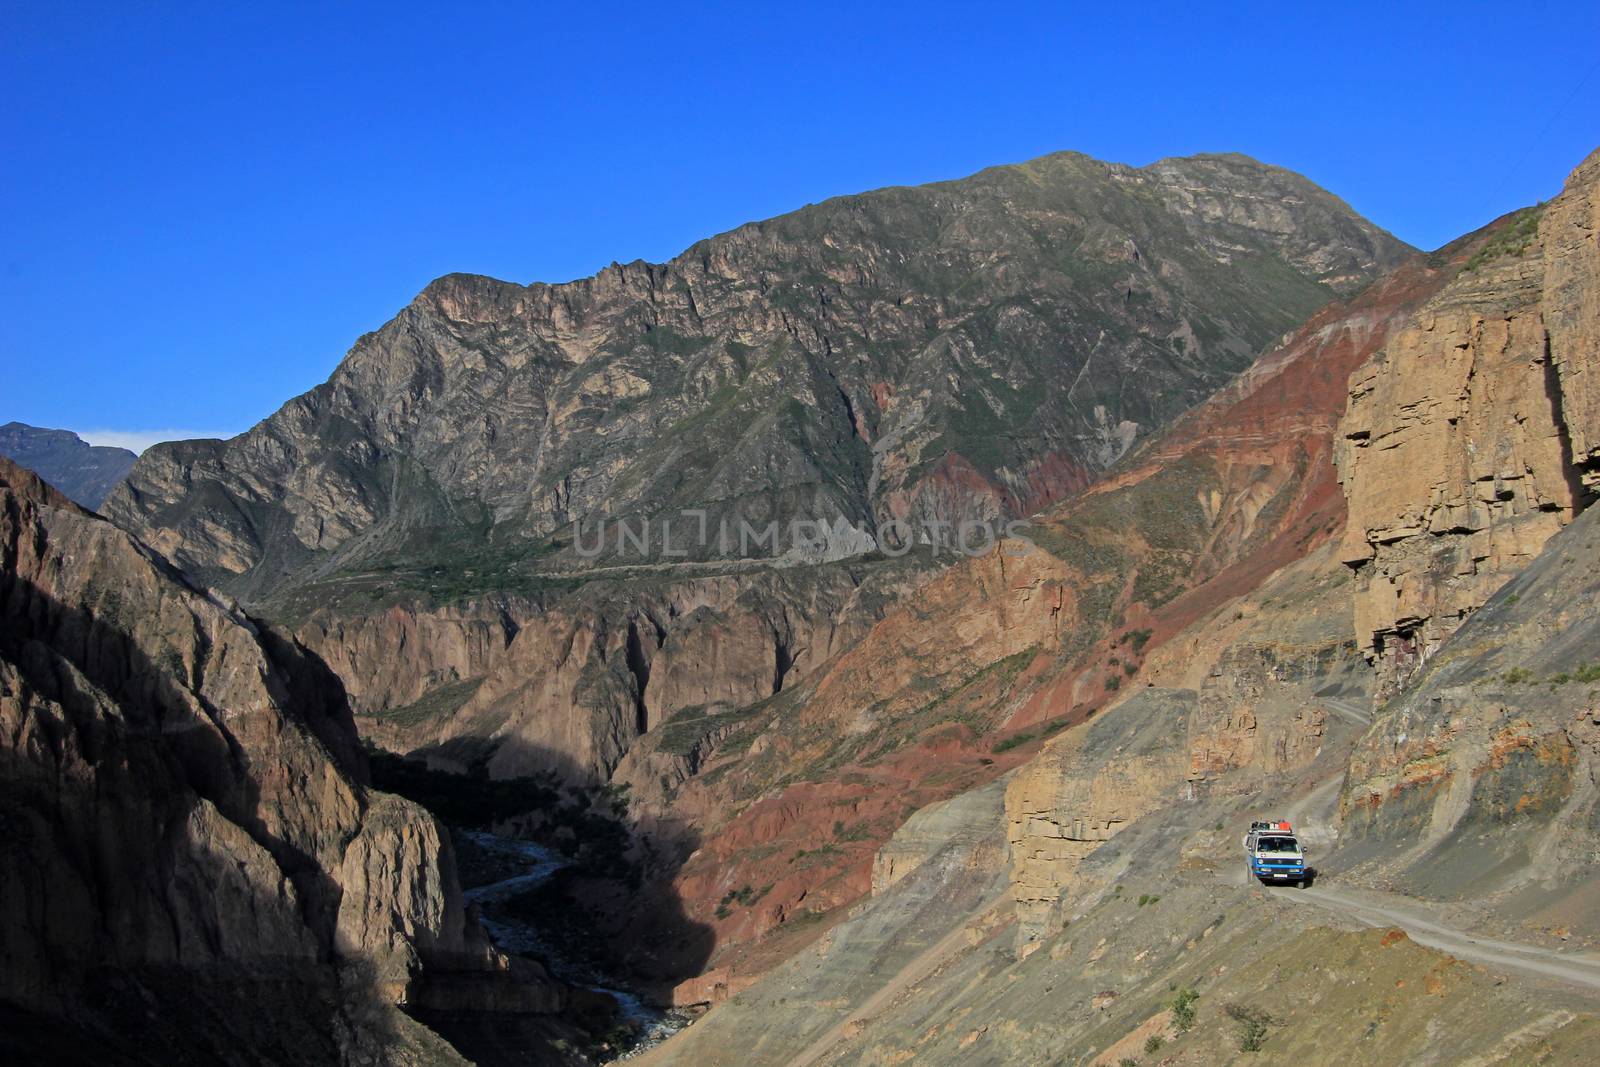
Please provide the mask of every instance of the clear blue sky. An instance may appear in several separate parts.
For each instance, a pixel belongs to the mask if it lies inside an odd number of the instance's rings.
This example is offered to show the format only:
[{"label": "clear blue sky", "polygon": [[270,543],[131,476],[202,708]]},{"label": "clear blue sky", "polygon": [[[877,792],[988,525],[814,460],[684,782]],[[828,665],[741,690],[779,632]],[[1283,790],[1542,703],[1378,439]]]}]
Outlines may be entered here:
[{"label": "clear blue sky", "polygon": [[573,279],[618,260],[667,258],[700,237],[835,194],[947,178],[1065,148],[1139,165],[1173,153],[1236,150],[1303,172],[1406,240],[1431,248],[1512,208],[1553,195],[1567,172],[1600,141],[1600,3],[1340,5],[1337,17],[1286,12],[1287,5],[1152,8],[1137,4],[942,7],[934,4],[726,5],[621,4],[309,5],[8,3],[0,43],[0,358],[5,366],[0,418],[75,429],[239,431],[326,376],[359,333],[378,327],[435,275],[466,270],[520,281]]}]

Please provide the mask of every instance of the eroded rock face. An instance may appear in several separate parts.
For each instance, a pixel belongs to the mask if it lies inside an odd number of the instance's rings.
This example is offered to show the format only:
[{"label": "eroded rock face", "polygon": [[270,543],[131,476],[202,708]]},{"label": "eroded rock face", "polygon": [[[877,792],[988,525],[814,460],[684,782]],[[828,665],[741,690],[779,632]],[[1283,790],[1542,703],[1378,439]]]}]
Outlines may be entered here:
[{"label": "eroded rock face", "polygon": [[1595,354],[1600,345],[1600,238],[1600,155],[1595,153],[1582,163],[1569,179],[1563,194],[1546,207],[1541,231],[1544,265],[1542,316],[1549,341],[1551,362],[1558,374],[1563,425],[1571,453],[1570,461],[1591,493],[1600,488],[1600,374],[1595,365]]},{"label": "eroded rock face", "polygon": [[1543,553],[1459,628],[1385,711],[1354,752],[1342,800],[1349,867],[1376,869],[1384,880],[1419,895],[1489,901],[1592,937],[1598,935],[1593,880],[1600,853],[1600,610],[1600,513],[1591,508],[1550,541]]},{"label": "eroded rock face", "polygon": [[1343,554],[1359,577],[1356,626],[1363,649],[1378,669],[1381,695],[1392,694],[1469,614],[1536,556],[1542,547],[1592,496],[1592,452],[1600,416],[1592,392],[1597,363],[1595,292],[1600,273],[1594,188],[1600,183],[1600,158],[1592,157],[1574,172],[1564,193],[1548,206],[1509,217],[1487,235],[1471,263],[1368,363],[1354,373],[1338,463],[1351,510]]},{"label": "eroded rock face", "polygon": [[[279,1014],[300,1019],[272,1040],[307,1055],[319,1047],[359,1048],[386,1040],[370,1026],[417,1029],[387,1008],[413,999],[425,977],[442,981],[452,970],[489,975],[504,966],[463,912],[450,846],[433,818],[415,804],[365,788],[363,761],[331,675],[294,646],[259,628],[228,601],[193,591],[158,557],[123,532],[79,509],[27,472],[0,460],[0,788],[4,794],[0,873],[0,1000],[21,1011],[95,1028],[97,975],[110,975],[160,1008],[175,976],[199,989],[167,1009],[191,1022],[172,1039],[202,1047],[227,1040],[228,1029],[207,1013],[237,1016],[240,1034]],[[395,1038],[395,1062],[407,1062],[408,1039]]]},{"label": "eroded rock face", "polygon": [[1138,693],[1102,718],[1051,745],[1019,772],[1005,799],[1012,860],[1012,891],[1016,902],[1020,936],[1026,941],[1059,924],[1059,905],[1073,892],[1078,863],[1134,820],[1172,801],[1172,786],[1183,779],[1186,755],[1181,741],[1197,700],[1193,690],[1149,690]]},{"label": "eroded rock face", "polygon": [[708,525],[815,519],[830,525],[824,556],[869,551],[882,519],[955,521],[1027,514],[1082,486],[1144,436],[1205,396],[1332,295],[1348,293],[1398,261],[1408,249],[1302,178],[1235,155],[1166,160],[1140,170],[1064,153],[950,182],[841,198],[700,242],[670,263],[616,265],[577,283],[524,286],[458,274],[436,280],[390,323],[360,339],[330,380],[233,441],[161,444],[146,453],[106,511],[192,574],[255,603],[334,577],[440,568],[492,593],[525,569],[584,570],[571,542],[570,524],[700,511]]}]

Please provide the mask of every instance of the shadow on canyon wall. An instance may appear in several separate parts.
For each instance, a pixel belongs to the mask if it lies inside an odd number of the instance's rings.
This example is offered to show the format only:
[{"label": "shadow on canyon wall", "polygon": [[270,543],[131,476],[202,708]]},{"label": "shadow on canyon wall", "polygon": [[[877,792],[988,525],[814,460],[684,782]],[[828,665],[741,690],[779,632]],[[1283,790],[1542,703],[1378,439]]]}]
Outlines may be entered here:
[{"label": "shadow on canyon wall", "polygon": [[[571,862],[541,885],[510,901],[511,910],[535,927],[570,961],[584,963],[665,1005],[675,985],[700,974],[716,946],[713,928],[690,917],[672,881],[680,868],[701,843],[699,833],[683,819],[641,818],[631,810],[625,792],[595,781],[582,767],[559,753],[513,737],[481,753],[466,774],[427,766],[427,749],[403,757],[370,750],[375,785],[421,802],[452,827],[487,826],[504,835],[530,840],[558,851]],[[490,778],[488,760],[543,768],[538,774],[517,778]]]},{"label": "shadow on canyon wall", "polygon": [[[334,950],[341,888],[313,856],[265,827],[261,780],[275,768],[255,765],[234,730],[250,729],[200,696],[210,637],[201,626],[170,635],[155,630],[162,618],[114,590],[103,591],[98,611],[63,603],[7,566],[0,574],[0,974],[0,1058],[8,1062],[123,1064],[338,1062],[348,1052],[370,1055],[404,1042],[371,965],[338,957]],[[288,642],[263,634],[263,645],[291,692],[276,694],[352,781],[368,778],[342,687],[321,662]],[[294,888],[298,910],[287,908],[249,874],[215,813],[263,848]],[[193,641],[190,665],[178,650]]]}]

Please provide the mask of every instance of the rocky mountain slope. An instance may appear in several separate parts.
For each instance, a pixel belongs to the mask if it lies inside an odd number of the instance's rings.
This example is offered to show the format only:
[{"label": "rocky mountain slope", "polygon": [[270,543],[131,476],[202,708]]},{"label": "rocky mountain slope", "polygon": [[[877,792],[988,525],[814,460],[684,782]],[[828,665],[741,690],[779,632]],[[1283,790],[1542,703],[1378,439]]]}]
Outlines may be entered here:
[{"label": "rocky mountain slope", "polygon": [[[422,519],[361,482],[377,509],[350,529],[275,556],[284,531],[322,507],[275,493],[276,462],[344,508],[340,473],[302,463],[283,426],[322,426],[319,405],[374,394],[352,384],[379,341],[364,341],[326,389],[186,467],[178,449],[138,470],[117,505],[184,565],[265,600],[344,679],[370,733],[446,767],[513,775],[544,769],[609,780],[656,865],[643,889],[596,876],[560,886],[606,965],[656,983],[662,1000],[719,1005],[654,1055],[664,1062],[1108,1062],[1218,1063],[1253,1042],[1285,1057],[1391,1062],[1576,1062],[1596,1031],[1593,962],[1566,950],[1600,944],[1589,885],[1597,859],[1592,612],[1595,334],[1597,153],[1548,206],[1508,217],[1431,255],[1410,255],[1375,283],[1317,313],[1208,401],[1091,464],[1113,463],[981,559],[847,557],[787,568],[579,565],[546,517],[724,501],[731,515],[763,493],[794,513],[844,500],[839,479],[784,497],[776,474],[753,492],[630,493],[666,483],[631,452],[601,499],[563,493],[482,518],[449,563],[408,556],[466,513],[395,466],[384,495],[435,509]],[[878,461],[915,437],[867,420],[869,490],[846,517],[1013,514],[1027,497],[1004,460],[951,496],[909,458],[897,482]],[[1237,827],[1263,811],[1293,816],[1314,851],[1319,885],[1298,898],[1240,885]],[[407,368],[440,321],[523,313],[548,291],[499,289],[495,314],[459,279],[419,297],[392,365]],[[435,396],[430,378],[386,415],[390,443],[410,439],[412,413]],[[512,521],[540,528],[546,554],[530,564],[501,554]],[[491,450],[451,474],[491,503],[500,460]],[[365,415],[339,426],[350,464],[378,456]],[[1161,166],[1110,173],[1117,189],[1164,190]],[[813,452],[767,449],[778,434],[718,451],[728,461]],[[1088,439],[1038,425],[1027,446],[1061,453]],[[858,414],[856,380],[836,370],[841,402]],[[977,176],[1010,191],[1027,168]],[[826,356],[837,339],[820,326],[805,337]],[[696,931],[674,936],[654,900]],[[630,364],[590,337],[606,369]],[[235,481],[244,452],[258,482]],[[699,471],[686,445],[671,461]],[[810,381],[785,362],[781,382]]]},{"label": "rocky mountain slope", "polygon": [[[839,526],[801,567],[577,558],[566,522],[706,510],[706,522],[816,516],[865,532],[884,519],[944,520],[1024,514],[1074,489],[1235,372],[1260,347],[1335,293],[1355,290],[1405,251],[1303,179],[1238,157],[1196,157],[1134,170],[1065,154],[940,185],[847,197],[705,241],[666,266],[628,265],[570,285],[521,287],[466,277],[442,278],[391,324],[359,342],[332,380],[237,440],[153,448],[108,509],[193,575],[258,602],[340,675],[367,736],[457,771],[482,765],[499,777],[552,769],[628,784],[647,823],[720,827],[756,787],[791,773],[812,743],[784,741],[769,759],[704,796],[678,785],[726,763],[759,715],[783,717],[811,691],[799,688],[953,557],[925,546],[895,560]],[[855,833],[860,850],[893,829],[893,819]],[[815,873],[838,873],[825,852]],[[945,672],[929,693],[960,680]]]},{"label": "rocky mountain slope", "polygon": [[[645,807],[693,819],[703,835],[699,850],[676,875],[676,892],[692,915],[719,931],[712,971],[728,990],[792,949],[792,939],[870,890],[876,848],[918,807],[984,783],[1047,747],[1017,778],[1012,845],[1020,855],[1042,852],[1036,872],[1019,874],[1018,906],[1047,920],[1077,856],[1169,798],[1227,777],[1232,793],[1254,788],[1271,753],[1275,772],[1295,769],[1318,750],[1321,732],[1339,728],[1326,711],[1295,703],[1359,660],[1339,603],[1350,585],[1329,546],[1343,526],[1343,503],[1332,461],[1351,374],[1461,268],[1482,239],[1469,239],[1432,258],[1417,256],[1360,296],[1325,309],[1235,382],[1088,491],[1031,521],[1028,544],[1013,543],[926,580],[848,651],[768,701],[642,736],[616,773]],[[1194,737],[1180,746],[1165,730],[1149,735],[1150,766],[1117,769],[1118,782],[1084,784],[1103,805],[1085,809],[1061,781],[1085,777],[1069,753],[1098,730],[1098,714],[1153,678],[1146,667],[1180,634],[1309,554],[1322,560],[1321,570],[1302,577],[1296,596],[1319,596],[1333,614],[1276,619],[1249,644],[1233,619],[1210,627],[1240,639],[1235,655],[1210,686],[1187,676],[1160,717],[1190,723]],[[1235,721],[1238,695],[1295,671],[1304,683],[1269,721]],[[701,731],[693,775],[663,758],[692,727]],[[760,893],[759,903],[718,916],[721,898],[747,884]]]},{"label": "rocky mountain slope", "polygon": [[[1588,447],[1596,432],[1585,387],[1594,374],[1596,317],[1586,297],[1600,273],[1594,201],[1600,166],[1596,152],[1531,226],[1517,215],[1402,270],[1351,306],[1330,310],[1291,346],[1139,456],[1151,466],[1114,476],[1047,519],[1094,545],[1096,501],[1181,477],[1197,427],[1217,428],[1209,461],[1238,472],[1251,449],[1273,444],[1234,414],[1258,395],[1286,426],[1292,413],[1316,430],[1292,505],[1198,491],[1216,529],[1235,531],[1243,514],[1277,520],[1280,536],[1224,560],[1184,557],[1185,589],[1156,606],[1113,600],[1111,630],[1145,635],[1127,671],[1128,640],[1103,638],[1088,658],[1032,663],[974,700],[1025,722],[1049,693],[1049,708],[1096,707],[1086,725],[1075,714],[1005,780],[1003,805],[988,785],[918,812],[873,858],[869,898],[832,914],[838,924],[761,980],[726,983],[727,1001],[653,1057],[651,1063],[1227,1062],[1265,1052],[1284,1061],[1583,1063],[1600,1021],[1594,870],[1600,862],[1596,563],[1600,558]],[[1410,539],[1424,577],[1455,613],[1407,663],[1385,657],[1371,640],[1372,598],[1385,595],[1384,546]],[[1241,884],[1238,828],[1264,811],[1292,817],[1312,852],[1317,888],[1264,892]],[[1001,586],[967,566],[943,574],[971,615],[994,611],[1001,649],[1036,598],[1081,633],[1084,598],[1039,597],[1033,572],[1014,566]],[[1387,538],[1394,506],[1470,509],[1470,499],[1502,507]],[[1260,380],[1322,361],[1349,404],[1303,386],[1275,391]],[[902,643],[898,656],[934,661],[978,630],[942,609],[943,630],[921,651]],[[1444,393],[1414,394],[1463,360],[1474,366]],[[1129,590],[1151,558],[1149,546],[1113,570]],[[1381,452],[1409,447],[1434,415],[1440,421],[1406,467]],[[1423,492],[1382,494],[1379,468],[1393,478],[1416,475]],[[1497,491],[1455,503],[1458,470]],[[871,674],[895,677],[897,652],[878,645]],[[1466,543],[1519,545],[1478,572],[1489,556]],[[1119,548],[1152,526],[1125,521]],[[725,850],[723,863],[752,865],[752,857]],[[994,878],[1003,839],[1007,878]],[[937,766],[960,762],[947,745]]]},{"label": "rocky mountain slope", "polygon": [[13,421],[0,426],[0,455],[32,470],[71,499],[87,508],[98,509],[108,494],[129,472],[137,458],[134,452],[121,448],[89,445],[71,431],[44,429]]},{"label": "rocky mountain slope", "polygon": [[[1137,441],[1207,395],[1332,295],[1353,292],[1405,255],[1405,247],[1302,178],[1236,155],[1170,159],[1138,169],[1064,153],[939,184],[844,197],[700,242],[667,264],[620,264],[572,284],[523,286],[461,274],[438,279],[388,325],[360,339],[330,380],[233,441],[166,444],[148,450],[106,510],[194,576],[254,603],[285,598],[304,583],[354,575],[389,602],[439,584],[498,593],[583,564],[572,543],[572,523],[704,510],[709,528],[799,518],[828,524],[803,554],[835,558],[871,550],[886,520],[939,521],[1025,515],[1086,484]],[[717,554],[696,541],[677,546],[693,559]],[[750,553],[783,556],[789,544]]]},{"label": "rocky mountain slope", "polygon": [[8,461],[0,460],[0,957],[0,1048],[15,1063],[462,1063],[450,1046],[397,1010],[512,1014],[535,1045],[582,1032],[566,1019],[575,994],[533,965],[497,954],[464,911],[448,837],[425,809],[365,786],[366,768],[336,679],[299,646],[257,625],[228,600],[192,590],[159,556]]}]

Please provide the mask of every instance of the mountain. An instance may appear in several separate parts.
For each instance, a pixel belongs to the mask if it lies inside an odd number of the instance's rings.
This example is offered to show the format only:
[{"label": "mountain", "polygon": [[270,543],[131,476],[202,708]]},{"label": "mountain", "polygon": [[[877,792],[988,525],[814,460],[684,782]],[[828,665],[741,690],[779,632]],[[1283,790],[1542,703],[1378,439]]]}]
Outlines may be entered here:
[{"label": "mountain", "polygon": [[[1406,247],[1303,178],[1237,155],[1199,156],[1134,168],[1063,153],[953,181],[838,198],[700,242],[666,264],[626,263],[575,283],[519,285],[463,274],[437,279],[391,322],[358,341],[330,379],[233,441],[168,443],[148,449],[106,510],[197,578],[257,604],[283,600],[303,585],[389,576],[378,594],[395,602],[417,587],[500,591],[596,564],[577,553],[573,523],[700,512],[708,525],[819,520],[827,527],[806,558],[840,558],[880,548],[882,525],[899,518],[919,537],[928,523],[1025,515],[1089,483],[1137,441],[1205,397],[1331,296],[1354,292],[1406,254]],[[726,555],[697,541],[683,547],[692,560]],[[784,556],[787,546],[752,548],[756,556]]]},{"label": "mountain", "polygon": [[44,429],[13,421],[0,426],[0,455],[31,469],[74,501],[89,509],[98,509],[113,487],[124,478],[137,459],[136,454],[127,449],[103,446],[90,446],[71,431]]},{"label": "mountain", "polygon": [[[711,240],[665,267],[620,267],[563,288],[445,278],[354,351],[331,380],[235,442],[174,445],[144,459],[107,507],[192,577],[238,591],[298,653],[335,674],[359,731],[414,760],[374,760],[385,772],[515,791],[548,780],[602,783],[640,861],[619,874],[596,865],[545,885],[529,907],[558,935],[662,1002],[710,1011],[643,1060],[655,1064],[1222,1062],[1256,1052],[1310,1062],[1582,1063],[1599,1034],[1595,859],[1600,853],[1595,566],[1600,151],[1548,203],[1504,218],[1433,253],[1375,253],[1370,231],[1292,177],[1231,156],[1132,169],[1061,156],[930,188],[849,197]],[[584,557],[568,522],[670,516],[702,506],[709,518],[842,517],[815,551],[787,559]],[[1240,828],[1267,814],[1292,819],[1311,853],[1315,885],[1299,891],[1251,886],[1240,857]],[[1023,516],[992,552],[969,559],[924,543],[901,557],[876,532],[883,516],[942,521]],[[1017,303],[1049,328],[1015,344],[984,341],[985,310]],[[762,355],[708,391],[694,374],[732,339]],[[534,811],[500,827],[532,835],[558,832]],[[976,402],[999,423],[959,419]],[[1091,386],[1105,419],[1079,407]]]},{"label": "mountain", "polygon": [[458,1011],[465,1005],[562,1063],[554,1042],[588,1041],[570,1017],[577,994],[531,962],[513,962],[495,950],[464,907],[448,835],[428,811],[373,788],[336,679],[302,649],[262,627],[224,598],[195,591],[155,553],[7,460],[0,459],[0,921],[0,1051],[10,1063],[121,1064],[311,1062],[465,1063],[448,1044],[403,1012]]},{"label": "mountain", "polygon": [[[1354,293],[1408,256],[1405,248],[1299,177],[1235,156],[1168,160],[1139,170],[1063,154],[949,183],[842,198],[703,242],[668,264],[617,266],[581,283],[523,286],[458,275],[436,281],[390,324],[360,340],[330,381],[235,440],[152,447],[106,509],[194,578],[240,595],[338,673],[365,736],[444,768],[509,778],[552,771],[629,788],[642,835],[661,843],[656,895],[720,937],[714,968],[732,974],[781,950],[791,917],[821,915],[865,890],[862,865],[910,809],[1018,764],[1031,749],[991,752],[1006,716],[940,697],[983,678],[1009,678],[1032,660],[1023,629],[1000,639],[987,597],[936,575],[954,557],[927,544],[898,559],[876,540],[879,523],[1015,518],[1069,497],[1220,386],[1332,296]],[[675,516],[701,509],[708,524],[803,517],[835,522],[821,551],[796,560],[582,558],[568,523]],[[622,904],[595,929],[615,969],[670,984],[705,961],[697,939],[679,948],[652,935],[673,917]],[[1270,545],[1277,517],[1255,521],[1264,493],[1221,464],[1139,502],[1138,515],[1155,517],[1203,483],[1238,500],[1237,536],[1212,554],[1219,560]],[[1085,604],[1114,597],[1108,569],[1135,556],[1086,550],[1068,533],[1033,558],[1043,581],[1081,589]],[[1291,500],[1334,416],[1315,437],[1291,419],[1261,476]],[[1185,567],[1209,565],[1189,533],[1155,548],[1135,597],[1172,595]],[[951,621],[976,644],[935,661],[896,657],[894,642]],[[975,717],[942,779],[926,782],[926,743],[962,716]],[[719,906],[728,869],[775,885],[759,914]],[[848,846],[810,839],[825,808],[849,802]],[[868,695],[872,722],[839,730],[839,703]],[[1050,656],[1084,655],[1110,617],[1086,613],[1080,646]],[[792,833],[813,858],[788,870],[774,843]],[[1116,540],[1128,516],[1109,510],[1095,540]],[[884,764],[878,791],[856,780],[865,759]],[[1303,375],[1332,408],[1344,391]],[[798,816],[775,838],[769,810]],[[668,995],[693,999],[714,977]]]},{"label": "mountain", "polygon": [[[776,753],[808,718],[824,759],[812,747],[751,795],[681,876],[758,884],[780,858],[830,851],[797,908],[792,874],[737,919],[827,929],[768,957],[722,947],[717,1008],[645,1063],[1217,1063],[1263,1051],[1274,1061],[1586,1063],[1599,1032],[1595,858],[1600,856],[1599,516],[1595,480],[1596,287],[1600,274],[1600,151],[1575,169],[1559,197],[1404,265],[1359,297],[1315,316],[1285,345],[1098,484],[1039,519],[1041,553],[960,564],[936,579],[945,590],[891,613],[787,716],[763,717],[755,748]],[[1265,814],[1292,819],[1316,869],[1313,888],[1261,890],[1241,876],[1240,828]],[[883,755],[879,731],[922,727],[920,764]],[[821,765],[806,789],[784,780]],[[891,809],[884,796],[910,800],[910,818]],[[748,758],[722,775],[756,773]]]}]

